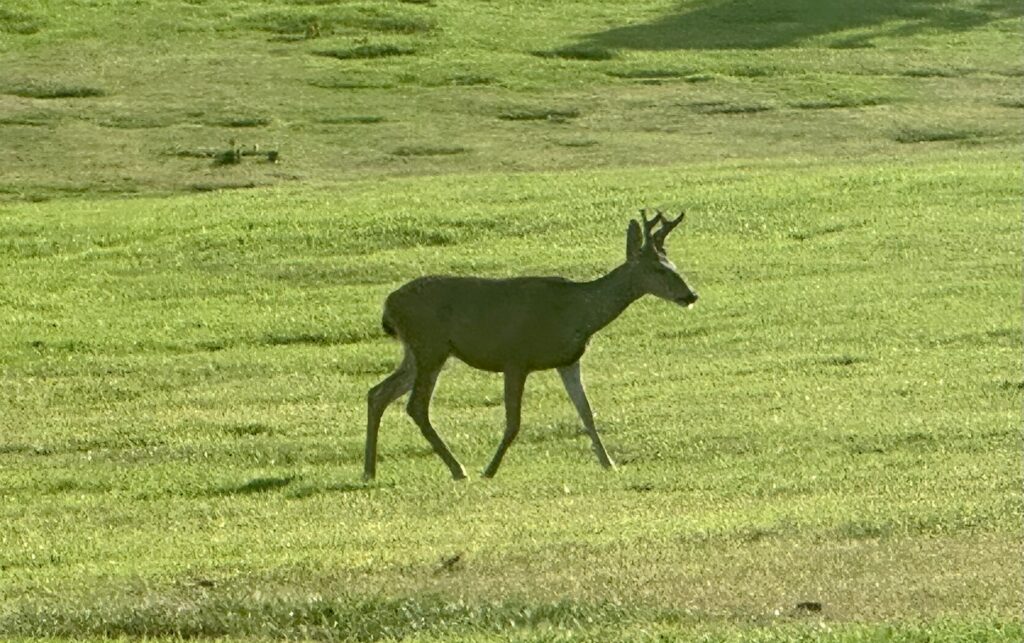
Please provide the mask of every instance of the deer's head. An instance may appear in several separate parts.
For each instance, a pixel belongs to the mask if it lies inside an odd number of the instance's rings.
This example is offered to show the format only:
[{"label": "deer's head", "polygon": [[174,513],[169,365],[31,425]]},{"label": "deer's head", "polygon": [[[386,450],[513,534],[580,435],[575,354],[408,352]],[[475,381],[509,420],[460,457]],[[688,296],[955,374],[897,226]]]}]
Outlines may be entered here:
[{"label": "deer's head", "polygon": [[666,237],[684,219],[684,213],[680,213],[676,219],[668,221],[659,210],[651,221],[646,218],[646,210],[641,210],[642,228],[640,222],[632,219],[627,230],[627,264],[632,268],[636,287],[646,294],[651,294],[663,299],[688,307],[697,302],[698,296],[688,285],[673,263],[667,257],[664,246]]}]

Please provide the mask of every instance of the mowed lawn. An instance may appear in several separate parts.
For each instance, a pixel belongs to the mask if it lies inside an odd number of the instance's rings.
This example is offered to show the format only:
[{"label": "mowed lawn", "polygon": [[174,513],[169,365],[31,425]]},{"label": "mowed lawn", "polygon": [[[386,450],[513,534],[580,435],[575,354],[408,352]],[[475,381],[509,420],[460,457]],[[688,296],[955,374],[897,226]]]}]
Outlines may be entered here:
[{"label": "mowed lawn", "polygon": [[[0,637],[377,640],[1017,641],[1024,637],[1022,540],[1020,72],[1011,43],[1021,14],[1010,2],[868,3],[829,11],[791,2],[578,3],[467,7],[459,3],[306,3],[235,2],[14,4],[0,13],[0,216]],[[624,260],[626,224],[645,205],[689,212],[667,250],[702,298],[691,311],[648,297],[595,337],[583,362],[583,377],[616,472],[601,470],[556,374],[536,373],[527,380],[522,431],[493,481],[479,478],[504,429],[501,378],[452,361],[442,374],[432,408],[433,422],[471,474],[456,484],[398,403],[383,418],[377,481],[361,482],[366,391],[396,367],[402,351],[379,327],[383,297],[403,282],[423,274],[599,276]]]}]

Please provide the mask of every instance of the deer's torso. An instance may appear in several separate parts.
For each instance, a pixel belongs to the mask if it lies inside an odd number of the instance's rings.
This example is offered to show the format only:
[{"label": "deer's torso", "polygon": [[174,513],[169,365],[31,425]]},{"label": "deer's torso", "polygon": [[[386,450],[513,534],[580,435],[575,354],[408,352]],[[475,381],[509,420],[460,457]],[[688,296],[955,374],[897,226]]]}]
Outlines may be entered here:
[{"label": "deer's torso", "polygon": [[585,351],[588,339],[596,330],[586,285],[557,277],[531,277],[507,279],[489,279],[466,277],[424,277],[407,283],[389,296],[385,306],[385,316],[403,340],[418,352],[440,346],[473,367],[494,372],[515,369],[530,371],[565,366],[578,360]]}]

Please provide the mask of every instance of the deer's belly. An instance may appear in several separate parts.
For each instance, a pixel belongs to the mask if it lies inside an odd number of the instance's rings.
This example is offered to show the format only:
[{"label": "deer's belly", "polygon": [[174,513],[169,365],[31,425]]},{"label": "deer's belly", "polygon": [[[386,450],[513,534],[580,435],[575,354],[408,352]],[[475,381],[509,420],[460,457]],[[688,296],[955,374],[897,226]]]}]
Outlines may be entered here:
[{"label": "deer's belly", "polygon": [[499,341],[504,339],[497,335],[488,342],[482,342],[478,345],[473,342],[453,342],[452,352],[458,359],[475,368],[487,371],[498,372],[515,369],[530,371],[554,368],[574,363],[582,356],[586,347],[585,341],[564,341],[550,342],[537,337],[522,336],[510,341]]}]

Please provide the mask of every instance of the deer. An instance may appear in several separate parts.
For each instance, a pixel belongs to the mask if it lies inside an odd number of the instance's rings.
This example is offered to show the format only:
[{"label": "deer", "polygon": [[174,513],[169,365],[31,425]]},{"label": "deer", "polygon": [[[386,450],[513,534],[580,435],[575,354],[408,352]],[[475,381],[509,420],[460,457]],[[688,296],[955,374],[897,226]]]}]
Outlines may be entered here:
[{"label": "deer", "polygon": [[454,480],[466,479],[466,471],[431,424],[429,413],[430,403],[441,368],[452,355],[475,369],[504,374],[505,432],[493,457],[481,475],[493,479],[507,451],[519,433],[522,398],[527,377],[531,372],[556,369],[603,468],[616,469],[599,436],[581,377],[580,361],[592,336],[620,316],[627,307],[642,296],[652,295],[690,309],[699,298],[664,252],[666,236],[684,220],[684,212],[669,221],[660,210],[648,221],[646,209],[640,210],[642,223],[632,218],[627,226],[625,262],[592,282],[576,282],[560,277],[521,277],[498,279],[456,276],[423,276],[401,286],[386,297],[381,321],[384,332],[400,341],[405,352],[396,370],[367,392],[368,415],[363,478],[368,481],[375,479],[378,433],[383,413],[390,404],[410,392],[406,410],[432,448],[448,468]]}]

